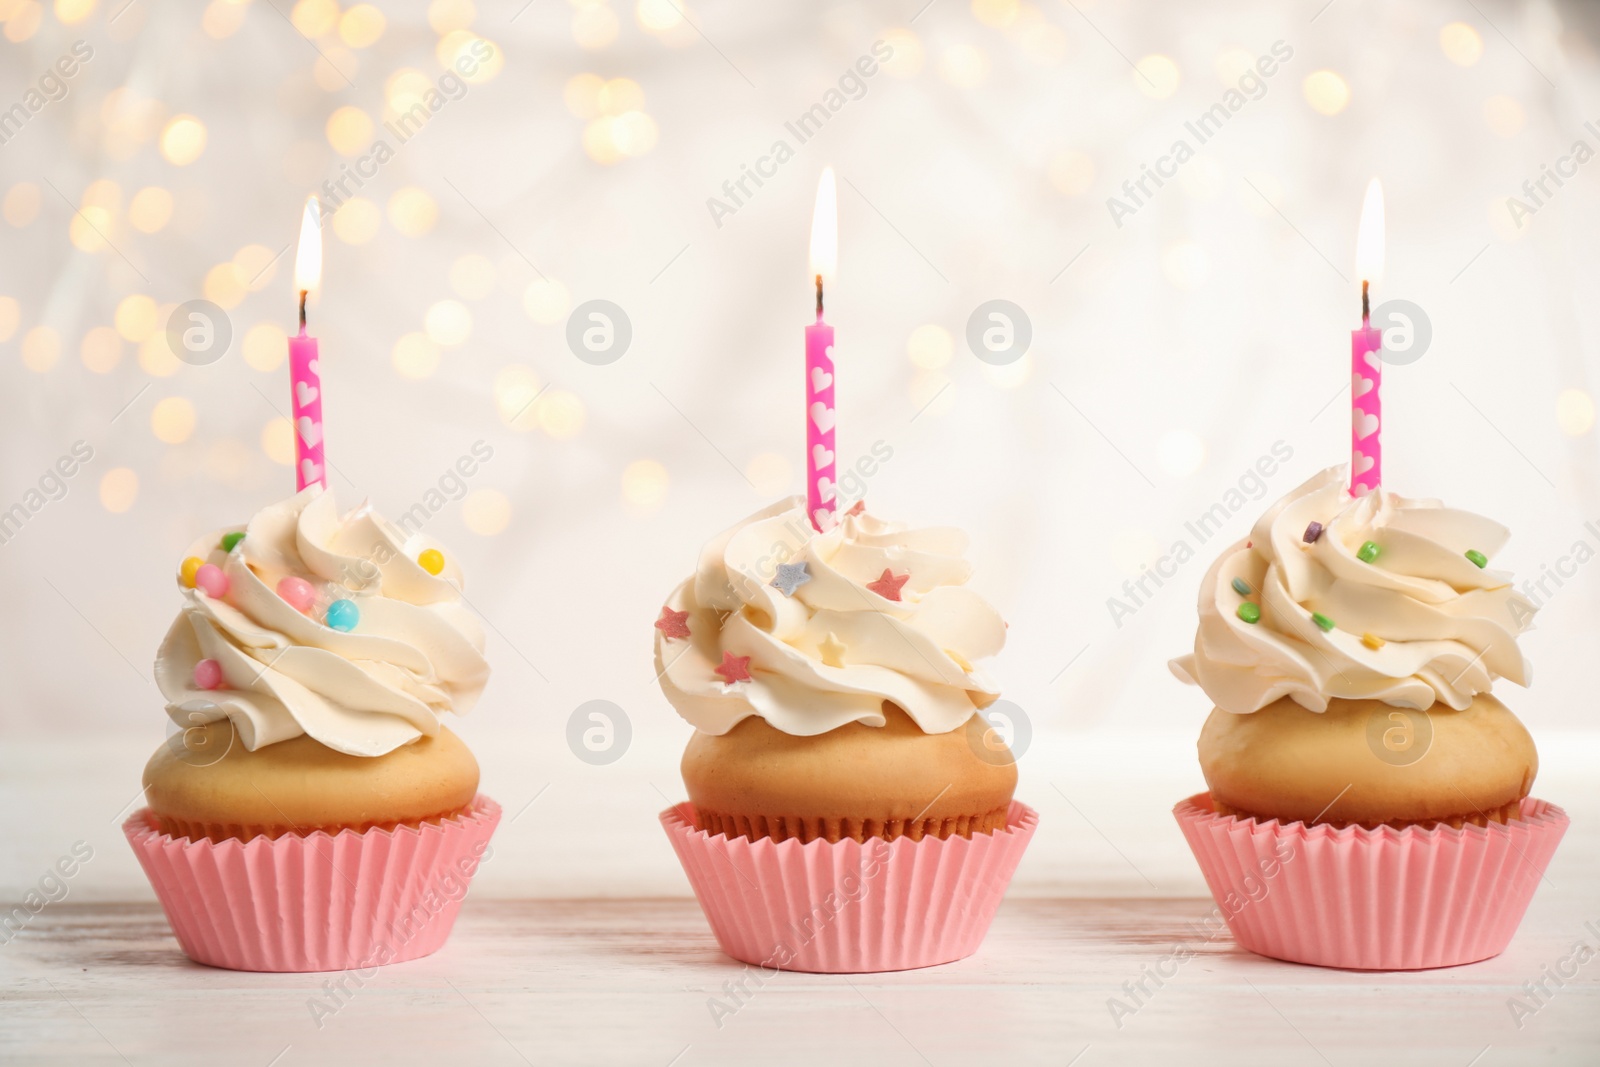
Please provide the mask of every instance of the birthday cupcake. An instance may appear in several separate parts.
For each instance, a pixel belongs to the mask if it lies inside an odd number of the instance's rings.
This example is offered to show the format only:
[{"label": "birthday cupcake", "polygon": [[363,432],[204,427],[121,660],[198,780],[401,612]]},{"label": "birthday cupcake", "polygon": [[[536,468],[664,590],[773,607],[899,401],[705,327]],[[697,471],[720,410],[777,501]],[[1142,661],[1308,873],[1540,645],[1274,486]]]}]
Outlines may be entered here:
[{"label": "birthday cupcake", "polygon": [[1351,499],[1342,466],[1322,472],[1269,509],[1245,541],[1224,552],[1202,582],[1195,652],[1170,664],[1180,680],[1200,686],[1215,705],[1200,735],[1199,758],[1209,791],[1180,804],[1175,812],[1238,942],[1254,952],[1299,962],[1364,969],[1410,969],[1466,963],[1496,955],[1509,943],[1567,822],[1561,810],[1529,796],[1538,766],[1533,740],[1517,717],[1489,691],[1498,677],[1526,686],[1530,670],[1516,642],[1536,610],[1489,561],[1509,538],[1507,529],[1477,515],[1379,490]]},{"label": "birthday cupcake", "polygon": [[158,652],[154,672],[176,730],[150,760],[143,775],[147,806],[124,825],[185,952],[198,962],[243,970],[300,971],[368,967],[427,954],[442,945],[500,814],[494,802],[478,794],[478,765],[464,743],[442,724],[444,715],[470,711],[488,679],[483,632],[461,598],[462,577],[453,558],[422,534],[408,534],[365,506],[341,517],[330,492],[314,486],[255,515],[247,526],[218,532],[196,544],[178,571],[184,605]]},{"label": "birthday cupcake", "polygon": [[737,959],[782,969],[839,972],[903,969],[963,958],[977,949],[1037,820],[1033,811],[1014,801],[1016,767],[1003,741],[979,712],[997,700],[998,688],[975,664],[1001,650],[1007,628],[997,611],[966,586],[965,535],[951,529],[909,529],[870,517],[859,504],[826,532],[814,532],[801,497],[767,508],[713,539],[703,550],[696,573],[673,591],[656,622],[656,665],[664,694],[695,730],[681,763],[689,800],[661,816],[723,950]]}]

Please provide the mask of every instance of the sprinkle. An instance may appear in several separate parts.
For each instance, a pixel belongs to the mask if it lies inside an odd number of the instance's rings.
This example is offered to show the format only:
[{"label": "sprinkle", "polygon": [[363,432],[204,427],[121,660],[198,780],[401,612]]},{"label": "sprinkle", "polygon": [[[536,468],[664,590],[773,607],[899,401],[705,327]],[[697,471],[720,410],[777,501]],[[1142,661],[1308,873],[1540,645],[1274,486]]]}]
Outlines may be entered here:
[{"label": "sprinkle", "polygon": [[909,573],[898,577],[894,576],[889,568],[885,568],[879,579],[866,585],[867,589],[888,600],[895,601],[902,601],[901,590],[910,577]]},{"label": "sprinkle", "polygon": [[1465,556],[1480,569],[1485,568],[1488,561],[1487,557],[1482,553],[1474,549],[1470,549],[1465,552]]},{"label": "sprinkle", "polygon": [[743,681],[752,681],[748,668],[751,657],[747,656],[737,656],[725,650],[722,665],[713,668],[714,672],[723,677],[726,683],[730,685]]},{"label": "sprinkle", "polygon": [[663,605],[660,617],[654,622],[654,627],[661,631],[667,641],[690,638],[690,630],[687,622],[689,611],[675,611],[669,607]]},{"label": "sprinkle", "polygon": [[1239,605],[1237,612],[1238,617],[1243,621],[1250,624],[1257,624],[1262,616],[1259,606],[1252,602],[1247,601]]},{"label": "sprinkle", "polygon": [[864,498],[859,500],[845,513],[850,516],[856,516],[861,515],[864,511],[865,507]]},{"label": "sprinkle", "polygon": [[1335,622],[1326,616],[1319,613],[1313,612],[1311,617],[1313,622],[1321,629],[1325,632],[1332,631],[1335,627]]},{"label": "sprinkle", "polygon": [[220,541],[220,546],[224,552],[231,552],[245,536],[244,531],[233,531],[223,535]]},{"label": "sprinkle", "polygon": [[1370,632],[1364,632],[1361,639],[1363,645],[1371,649],[1376,650],[1381,648],[1387,643],[1383,640]]},{"label": "sprinkle", "polygon": [[1249,596],[1252,590],[1249,584],[1243,579],[1239,577],[1232,578],[1231,586],[1235,592],[1242,596]]},{"label": "sprinkle", "polygon": [[354,629],[359,621],[360,612],[358,607],[354,601],[347,599],[341,599],[333,602],[328,606],[325,617],[326,624],[329,628],[343,632],[348,632]]},{"label": "sprinkle", "polygon": [[1317,542],[1325,527],[1320,522],[1312,521],[1308,525],[1303,535],[1303,541],[1308,544]]},{"label": "sprinkle", "polygon": [[191,556],[184,559],[180,567],[180,578],[184,588],[194,588],[196,575],[199,569],[205,562],[199,558]]},{"label": "sprinkle", "polygon": [[196,663],[193,674],[196,687],[205,690],[215,690],[221,688],[223,683],[223,672],[220,664],[215,659],[202,659]]},{"label": "sprinkle", "polygon": [[787,597],[793,597],[798,587],[810,581],[811,577],[807,563],[802,561],[797,563],[780,563],[777,567],[777,573],[770,585],[780,590]]},{"label": "sprinkle", "polygon": [[437,549],[430,548],[422,551],[417,557],[417,562],[419,566],[431,575],[437,576],[442,573],[445,563],[445,559],[442,552]]},{"label": "sprinkle", "polygon": [[194,585],[210,597],[214,599],[221,599],[229,593],[230,581],[220,568],[212,564],[204,564],[195,571],[194,578]]},{"label": "sprinkle", "polygon": [[1363,562],[1370,563],[1377,559],[1381,552],[1381,548],[1376,542],[1369,540],[1361,545],[1356,554],[1358,559]]},{"label": "sprinkle", "polygon": [[294,576],[287,576],[278,582],[276,590],[280,598],[296,611],[304,613],[313,605],[316,595],[314,587],[305,579]]}]

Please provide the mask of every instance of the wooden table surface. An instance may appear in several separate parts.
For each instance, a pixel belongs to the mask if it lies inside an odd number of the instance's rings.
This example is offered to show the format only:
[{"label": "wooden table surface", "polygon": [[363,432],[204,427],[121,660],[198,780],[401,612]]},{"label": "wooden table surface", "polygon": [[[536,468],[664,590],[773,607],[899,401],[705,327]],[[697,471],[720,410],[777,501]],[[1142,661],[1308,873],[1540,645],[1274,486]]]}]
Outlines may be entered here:
[{"label": "wooden table surface", "polygon": [[[197,966],[181,956],[154,904],[64,904],[46,910],[0,953],[0,1064],[100,1065],[486,1064],[900,1064],[1035,1063],[1095,1067],[1106,1064],[1341,1065],[1399,1063],[1445,1067],[1600,1063],[1600,957],[1589,963],[1518,1029],[1507,1002],[1581,940],[1600,948],[1600,924],[1563,893],[1541,893],[1510,951],[1484,964],[1427,972],[1375,975],[1289,965],[1249,955],[1224,936],[1206,944],[1191,929],[1212,907],[1206,899],[1008,900],[978,957],[923,971],[861,976],[777,975],[718,1023],[708,1005],[743,968],[719,953],[696,905],[688,899],[614,901],[468,901],[450,944],[433,957],[381,969],[320,1021],[311,1010],[329,976],[243,974]],[[1134,1014],[1114,1022],[1107,1000],[1180,941],[1199,951]]]}]

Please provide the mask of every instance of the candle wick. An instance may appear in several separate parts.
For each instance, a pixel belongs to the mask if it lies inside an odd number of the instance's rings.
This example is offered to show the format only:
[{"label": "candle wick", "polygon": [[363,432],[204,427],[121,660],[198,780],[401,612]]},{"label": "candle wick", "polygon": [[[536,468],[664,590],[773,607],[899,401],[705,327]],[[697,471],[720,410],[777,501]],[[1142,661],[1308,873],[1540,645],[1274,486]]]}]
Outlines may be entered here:
[{"label": "candle wick", "polygon": [[823,279],[820,273],[815,276],[816,296],[816,313],[819,320],[822,318],[824,308],[823,291]]},{"label": "candle wick", "polygon": [[300,330],[303,334],[307,326],[306,317],[306,303],[308,294],[307,290],[303,289],[299,291],[299,304],[298,317]]},{"label": "candle wick", "polygon": [[1368,325],[1370,321],[1369,294],[1368,290],[1369,284],[1367,280],[1363,280],[1362,285],[1362,318],[1364,326]]}]

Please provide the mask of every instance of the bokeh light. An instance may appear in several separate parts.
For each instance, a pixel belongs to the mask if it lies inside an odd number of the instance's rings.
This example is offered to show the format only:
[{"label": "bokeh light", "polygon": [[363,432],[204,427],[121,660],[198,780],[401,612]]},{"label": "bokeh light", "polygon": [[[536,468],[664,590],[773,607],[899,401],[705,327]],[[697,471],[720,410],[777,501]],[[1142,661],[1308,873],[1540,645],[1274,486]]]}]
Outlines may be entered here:
[{"label": "bokeh light", "polygon": [[1526,120],[1523,108],[1516,100],[1508,96],[1496,95],[1488,98],[1484,105],[1484,118],[1491,132],[1501,137],[1512,137],[1521,132],[1525,125]]},{"label": "bokeh light", "polygon": [[430,306],[424,316],[424,329],[429,339],[439,345],[450,347],[462,344],[470,337],[473,323],[472,313],[465,305],[455,299],[444,299]]},{"label": "bokeh light", "polygon": [[493,383],[493,393],[496,409],[502,423],[519,432],[531,431],[539,425],[536,409],[542,386],[536,373],[526,365],[512,364],[498,370]]},{"label": "bokeh light", "polygon": [[287,334],[281,327],[272,322],[260,322],[251,327],[241,340],[241,350],[244,360],[252,369],[262,372],[272,372],[282,365],[287,353]]},{"label": "bokeh light", "polygon": [[391,355],[393,368],[403,378],[418,380],[430,377],[437,369],[440,363],[440,349],[434,341],[422,333],[412,332],[404,335],[395,342]]},{"label": "bokeh light", "polygon": [[313,65],[313,79],[324,92],[333,93],[353,87],[354,82],[360,71],[360,60],[353,51],[337,45],[321,48],[321,53]]},{"label": "bokeh light", "polygon": [[336,0],[298,0],[290,12],[290,21],[299,32],[309,38],[314,39],[324,36],[334,29],[339,17],[339,7]]},{"label": "bokeh light", "polygon": [[328,142],[334,150],[347,157],[356,157],[371,143],[374,127],[372,119],[365,111],[352,105],[346,105],[335,110],[326,121],[325,131]]},{"label": "bokeh light", "polygon": [[918,417],[936,419],[950,412],[956,403],[958,390],[949,375],[943,370],[920,371],[914,375],[910,387],[910,402],[914,410],[920,413]]},{"label": "bokeh light", "polygon": [[1095,172],[1092,160],[1086,153],[1080,151],[1064,150],[1054,154],[1050,160],[1048,170],[1051,183],[1060,192],[1068,196],[1079,196],[1089,191],[1093,183]]},{"label": "bokeh light", "polygon": [[85,335],[80,346],[80,357],[85,367],[93,373],[100,374],[107,374],[114,370],[121,360],[123,340],[116,329],[108,326],[100,326],[89,330]]},{"label": "bokeh light", "polygon": [[574,75],[568,79],[563,91],[563,101],[570,113],[580,119],[588,120],[600,116],[599,96],[606,83],[598,74],[586,72]]},{"label": "bokeh light", "polygon": [[54,12],[57,19],[64,25],[74,25],[85,21],[94,11],[97,5],[97,0],[54,0]]},{"label": "bokeh light", "polygon": [[390,75],[385,84],[385,99],[389,109],[397,115],[409,112],[413,107],[420,106],[426,107],[424,100],[427,93],[435,88],[434,81],[420,71],[412,68],[403,68]]},{"label": "bokeh light", "polygon": [[4,34],[7,40],[13,43],[20,43],[29,39],[37,30],[43,19],[44,11],[42,5],[34,0],[25,0],[15,5],[5,23]]},{"label": "bokeh light", "polygon": [[98,494],[101,505],[107,511],[114,514],[126,513],[133,507],[137,499],[139,488],[139,478],[134,470],[124,467],[118,467],[107,471],[101,478],[98,489]]},{"label": "bokeh light", "polygon": [[512,512],[511,503],[504,493],[494,489],[481,488],[470,491],[462,501],[462,517],[464,525],[473,533],[483,536],[494,536],[504,531],[509,524]]},{"label": "bokeh light", "polygon": [[207,131],[203,121],[192,115],[180,114],[168,121],[162,131],[160,139],[160,149],[163,156],[168,162],[176,166],[186,166],[198,159],[205,149],[207,141]]},{"label": "bokeh light", "polygon": [[476,16],[476,9],[472,0],[432,0],[428,7],[427,16],[430,27],[438,34],[442,36],[454,31],[468,29],[473,23]]},{"label": "bokeh light", "polygon": [[74,247],[86,252],[98,252],[108,247],[106,236],[111,228],[113,221],[112,213],[106,208],[96,205],[88,205],[75,212],[69,224],[69,238]]},{"label": "bokeh light", "polygon": [[1204,285],[1211,273],[1210,257],[1203,247],[1193,242],[1179,241],[1169,245],[1163,250],[1162,265],[1164,276],[1178,289],[1188,291],[1197,289]]},{"label": "bokeh light", "polygon": [[621,494],[628,511],[637,516],[649,515],[658,510],[667,497],[670,486],[670,479],[666,468],[659,462],[649,459],[642,459],[629,463],[623,470],[621,481]]},{"label": "bokeh light", "polygon": [[193,405],[186,397],[174,396],[162,399],[155,404],[151,413],[151,428],[157,439],[168,444],[180,444],[188,440],[194,431],[196,423],[196,413]]},{"label": "bokeh light", "polygon": [[504,66],[504,50],[490,40],[460,29],[444,35],[436,47],[436,56],[440,64],[456,72],[468,84],[481,84],[494,78]]},{"label": "bokeh light", "polygon": [[170,221],[173,210],[173,197],[166,189],[148,185],[137,192],[130,203],[128,213],[129,223],[138,231],[148,234],[159,232]]},{"label": "bokeh light", "polygon": [[892,77],[903,79],[915,78],[925,65],[925,51],[920,39],[915,32],[908,28],[893,28],[884,31],[880,36],[891,50],[890,59],[881,62],[882,69]]},{"label": "bokeh light", "polygon": [[999,28],[1009,26],[1016,21],[1021,7],[1020,0],[971,0],[971,10],[976,20],[987,26]]},{"label": "bokeh light", "polygon": [[349,8],[340,18],[338,28],[340,39],[351,48],[366,48],[377,42],[382,36],[386,27],[386,18],[380,10],[371,4],[363,3]]},{"label": "bokeh light", "polygon": [[580,398],[566,390],[552,388],[546,392],[534,408],[539,424],[544,431],[555,439],[564,440],[577,436],[583,429],[586,419],[586,409]]},{"label": "bokeh light", "polygon": [[1238,47],[1231,47],[1220,51],[1214,62],[1214,69],[1219,81],[1229,87],[1236,87],[1240,79],[1247,73],[1255,70],[1256,56],[1248,50]]},{"label": "bokeh light", "polygon": [[559,281],[547,277],[535,280],[526,287],[522,301],[523,309],[534,322],[544,325],[554,324],[561,321],[567,316],[570,306],[570,296],[566,287]]},{"label": "bokeh light", "polygon": [[[164,330],[157,330],[139,346],[139,362],[142,369],[153,377],[160,378],[170,377],[178,371],[182,365],[170,348]],[[158,318],[163,312],[170,313],[170,308],[158,308]]]},{"label": "bokeh light", "polygon": [[1146,97],[1154,99],[1166,99],[1175,93],[1181,81],[1181,72],[1176,62],[1166,55],[1152,54],[1144,57],[1136,64],[1133,76],[1136,87]]},{"label": "bokeh light", "polygon": [[28,331],[24,336],[21,343],[21,355],[25,366],[37,373],[45,373],[53,367],[59,357],[61,349],[61,338],[55,330],[41,324]]},{"label": "bokeh light", "polygon": [[215,266],[208,271],[204,279],[202,287],[205,297],[225,309],[232,309],[242,301],[247,291],[245,280],[236,264],[230,261]]},{"label": "bokeh light", "polygon": [[1589,393],[1581,389],[1569,388],[1562,391],[1557,398],[1556,409],[1558,425],[1562,432],[1572,437],[1579,437],[1588,433],[1594,426],[1596,419],[1596,405]]},{"label": "bokeh light", "polygon": [[1331,70],[1318,70],[1308,75],[1303,81],[1303,96],[1312,109],[1325,116],[1333,116],[1344,110],[1350,99],[1351,91],[1343,77]]},{"label": "bokeh light", "polygon": [[1476,64],[1483,54],[1483,44],[1481,36],[1475,28],[1468,24],[1454,21],[1440,29],[1439,40],[1440,46],[1445,55],[1451,62],[1463,67],[1468,67]]},{"label": "bokeh light", "polygon": [[235,255],[232,261],[237,270],[239,278],[249,291],[260,291],[268,286],[276,276],[279,257],[268,247],[257,244],[243,246]]},{"label": "bokeh light", "polygon": [[638,0],[635,9],[636,20],[641,29],[653,33],[663,33],[677,28],[685,21],[679,5],[683,0]]},{"label": "bokeh light", "polygon": [[965,43],[957,43],[945,47],[939,55],[938,72],[941,78],[954,87],[968,89],[981,85],[988,76],[990,64],[987,54],[976,46]]},{"label": "bokeh light", "polygon": [[935,370],[947,365],[952,361],[954,352],[954,338],[945,328],[937,324],[929,323],[916,327],[909,336],[907,342],[907,354],[912,364],[924,370]]},{"label": "bokeh light", "polygon": [[597,50],[605,48],[616,39],[620,26],[618,18],[609,6],[596,0],[587,0],[577,7],[572,16],[571,31],[574,40],[582,49]]},{"label": "bokeh light", "polygon": [[29,225],[38,216],[42,202],[41,191],[38,185],[27,182],[21,182],[14,185],[8,190],[0,207],[0,212],[9,225],[19,228]]},{"label": "bokeh light", "polygon": [[363,197],[352,197],[341,204],[332,215],[331,224],[337,237],[346,244],[361,245],[371,240],[377,233],[382,221],[382,212],[376,203]]},{"label": "bokeh light", "polygon": [[397,231],[408,237],[421,237],[433,229],[438,217],[438,207],[433,197],[423,189],[413,186],[398,189],[391,197],[388,203],[388,219]]},{"label": "bokeh light", "polygon": [[144,343],[158,328],[158,309],[153,297],[143,294],[132,294],[122,299],[117,306],[114,319],[117,333],[124,339],[135,344]]},{"label": "bokeh light", "polygon": [[9,341],[15,334],[19,326],[21,314],[19,302],[15,298],[8,296],[0,296],[0,344]]},{"label": "bokeh light", "polygon": [[232,36],[242,25],[248,9],[248,5],[234,0],[211,0],[204,10],[201,22],[202,29],[209,38],[220,40]]},{"label": "bokeh light", "polygon": [[292,467],[295,461],[295,447],[293,426],[288,418],[278,417],[270,420],[263,427],[260,438],[261,447],[270,461],[285,467]]}]

